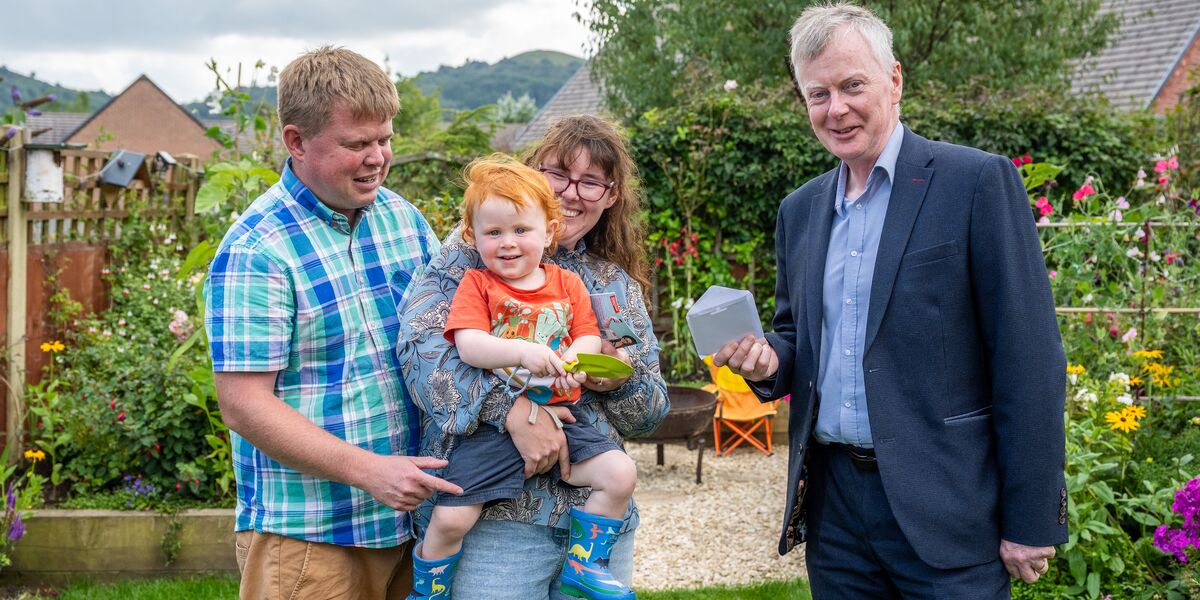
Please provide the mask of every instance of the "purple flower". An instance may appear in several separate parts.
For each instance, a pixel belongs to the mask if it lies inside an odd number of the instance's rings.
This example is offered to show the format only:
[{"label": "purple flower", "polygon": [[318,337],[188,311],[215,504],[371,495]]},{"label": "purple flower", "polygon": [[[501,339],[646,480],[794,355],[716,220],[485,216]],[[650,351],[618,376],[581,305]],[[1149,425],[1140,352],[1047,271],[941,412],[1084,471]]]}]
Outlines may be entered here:
[{"label": "purple flower", "polygon": [[30,116],[40,116],[43,114],[41,110],[35,109],[31,109],[26,113]]},{"label": "purple flower", "polygon": [[1184,551],[1188,546],[1188,542],[1187,537],[1181,529],[1173,529],[1166,525],[1161,525],[1156,528],[1154,535],[1154,543],[1155,547],[1165,554],[1172,554],[1182,563],[1187,563],[1188,559]]},{"label": "purple flower", "polygon": [[20,92],[14,84],[11,88],[11,97],[14,104],[18,104],[21,100],[21,96]]},{"label": "purple flower", "polygon": [[25,532],[25,525],[22,520],[20,514],[17,514],[10,526],[7,533],[9,541],[16,541],[22,538]]},{"label": "purple flower", "polygon": [[15,136],[18,130],[15,126],[9,126],[3,137],[1,141],[6,141],[11,138]]},{"label": "purple flower", "polygon": [[16,504],[16,498],[15,487],[10,485],[11,486],[7,486],[6,499],[6,505],[9,511],[15,510]]},{"label": "purple flower", "polygon": [[55,94],[50,94],[46,97],[48,98],[50,102],[57,100],[57,95]]}]

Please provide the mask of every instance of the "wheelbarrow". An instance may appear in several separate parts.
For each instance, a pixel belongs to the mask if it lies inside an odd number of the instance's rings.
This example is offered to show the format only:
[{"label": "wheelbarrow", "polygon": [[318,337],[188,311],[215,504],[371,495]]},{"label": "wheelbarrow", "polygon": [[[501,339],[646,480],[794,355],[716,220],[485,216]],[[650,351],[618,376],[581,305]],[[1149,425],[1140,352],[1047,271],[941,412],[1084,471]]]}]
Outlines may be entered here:
[{"label": "wheelbarrow", "polygon": [[657,464],[661,467],[664,463],[664,443],[668,441],[685,441],[689,450],[697,450],[696,475],[695,481],[699,485],[702,481],[702,460],[704,447],[711,428],[711,421],[716,407],[717,399],[715,395],[703,389],[681,386],[668,386],[668,396],[670,403],[670,409],[655,431],[643,436],[626,438],[631,441],[657,444]]}]

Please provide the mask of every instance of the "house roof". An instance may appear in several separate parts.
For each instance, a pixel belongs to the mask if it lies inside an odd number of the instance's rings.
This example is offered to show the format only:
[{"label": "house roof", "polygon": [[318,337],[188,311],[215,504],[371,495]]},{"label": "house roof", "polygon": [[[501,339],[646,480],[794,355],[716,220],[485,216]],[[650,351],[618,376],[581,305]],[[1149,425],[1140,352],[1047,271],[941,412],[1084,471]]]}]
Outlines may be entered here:
[{"label": "house roof", "polygon": [[90,116],[71,133],[66,141],[93,144],[101,150],[127,149],[147,154],[162,150],[175,154],[187,153],[199,156],[207,156],[220,148],[220,144],[205,136],[206,127],[193,115],[184,109],[146,76],[142,75]]},{"label": "house roof", "polygon": [[581,115],[595,115],[603,113],[604,98],[601,86],[592,80],[589,66],[585,62],[535,116],[525,128],[518,134],[513,142],[514,149],[520,149],[538,140],[555,120],[566,116]]},{"label": "house roof", "polygon": [[1103,0],[1100,11],[1107,14],[1116,13],[1121,24],[1105,49],[1081,63],[1077,69],[1072,92],[1100,91],[1118,108],[1149,108],[1200,33],[1200,3],[1195,0]]},{"label": "house roof", "polygon": [[90,118],[90,113],[49,112],[36,116],[26,116],[25,127],[33,133],[44,129],[49,129],[32,140],[40,144],[62,144],[86,121]]}]

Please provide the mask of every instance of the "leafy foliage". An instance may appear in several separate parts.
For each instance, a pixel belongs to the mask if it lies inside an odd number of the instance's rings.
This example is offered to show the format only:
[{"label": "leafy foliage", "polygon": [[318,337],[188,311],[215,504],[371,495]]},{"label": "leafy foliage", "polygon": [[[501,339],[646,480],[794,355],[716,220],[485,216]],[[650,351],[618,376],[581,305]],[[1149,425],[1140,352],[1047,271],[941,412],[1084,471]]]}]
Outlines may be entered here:
[{"label": "leafy foliage", "polygon": [[439,236],[447,234],[459,220],[458,206],[462,187],[462,170],[473,158],[491,153],[490,139],[495,123],[492,105],[461,111],[445,109],[436,95],[426,95],[413,80],[400,79],[396,83],[402,109],[394,120],[393,161],[384,186],[401,194],[421,211]]},{"label": "leafy foliage", "polygon": [[[790,86],[788,32],[795,19],[811,2],[807,0],[696,0],[682,3],[669,0],[596,0],[579,17],[593,34],[588,54],[594,56],[593,69],[605,83],[610,107],[619,114],[633,117],[653,107],[665,107],[717,88],[726,80],[785,88]],[[924,0],[917,2],[865,2],[893,28],[896,57],[904,67],[907,89],[919,91],[930,81],[957,87],[981,80],[994,87],[1059,86],[1070,71],[1070,61],[1100,50],[1117,24],[1114,16],[1098,14],[1099,0],[1052,0],[1041,2],[1008,2]]]},{"label": "leafy foliage", "polygon": [[[66,350],[55,358],[61,367],[57,379],[56,423],[34,422],[32,429],[36,436],[58,431],[63,437],[59,450],[65,477],[76,491],[100,490],[120,485],[125,475],[136,477],[162,491],[204,497],[219,497],[225,492],[216,485],[221,473],[232,467],[212,456],[204,437],[209,428],[205,414],[183,400],[194,384],[188,374],[147,363],[147,357],[168,357],[179,342],[169,327],[178,310],[187,313],[194,304],[193,287],[173,277],[181,263],[182,242],[163,225],[136,221],[124,225],[122,238],[111,247],[113,265],[104,277],[112,287],[112,306],[106,313],[80,318],[66,339]],[[195,316],[186,319],[196,326]],[[190,356],[187,366],[195,364]]]}]

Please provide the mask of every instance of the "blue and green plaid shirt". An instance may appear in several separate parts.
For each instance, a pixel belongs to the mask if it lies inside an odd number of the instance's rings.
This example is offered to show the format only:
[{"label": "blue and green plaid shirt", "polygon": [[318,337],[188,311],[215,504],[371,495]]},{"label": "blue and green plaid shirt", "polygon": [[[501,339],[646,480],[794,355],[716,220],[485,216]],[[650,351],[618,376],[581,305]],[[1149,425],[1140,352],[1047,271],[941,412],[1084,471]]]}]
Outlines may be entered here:
[{"label": "blue and green plaid shirt", "polygon": [[[353,230],[347,217],[327,207],[295,176],[288,163],[279,182],[257,199],[231,228],[217,250],[206,286],[206,324],[215,372],[278,372],[274,393],[322,429],[357,446],[381,455],[415,455],[419,449],[420,417],[403,384],[401,366],[394,351],[400,326],[398,315],[408,284],[438,250],[438,239],[420,213],[400,196],[381,188],[373,204],[363,209]],[[387,507],[359,488],[307,475],[281,464],[231,432],[237,491],[236,529],[261,531],[302,539],[358,547],[392,547],[411,538],[410,515]]]}]

